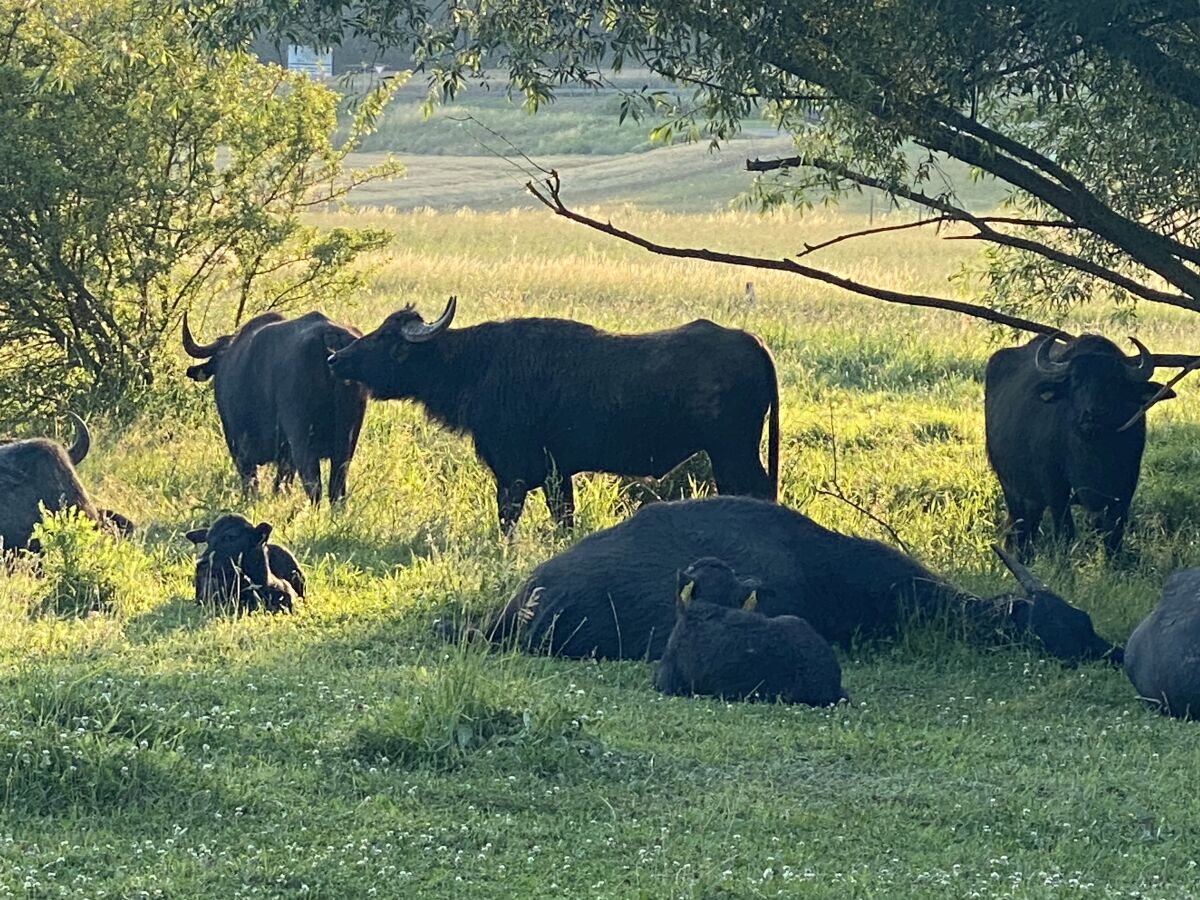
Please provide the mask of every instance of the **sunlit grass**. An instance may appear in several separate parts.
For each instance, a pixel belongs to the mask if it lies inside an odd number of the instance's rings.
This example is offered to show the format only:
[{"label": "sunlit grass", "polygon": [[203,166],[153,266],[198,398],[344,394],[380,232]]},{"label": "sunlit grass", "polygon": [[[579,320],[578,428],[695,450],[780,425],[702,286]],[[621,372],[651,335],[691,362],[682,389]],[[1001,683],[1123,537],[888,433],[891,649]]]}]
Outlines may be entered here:
[{"label": "sunlit grass", "polygon": [[[343,508],[310,508],[301,491],[243,501],[212,406],[211,388],[184,381],[183,377],[128,427],[94,416],[95,449],[80,471],[99,503],[133,517],[140,531],[107,572],[119,602],[66,615],[38,606],[48,583],[26,564],[0,577],[0,896],[451,897],[1047,896],[1061,892],[1183,897],[1194,893],[1200,849],[1190,777],[1200,763],[1195,728],[1146,713],[1120,673],[1098,665],[1069,670],[1020,648],[967,649],[933,630],[841,654],[853,706],[816,710],[661,698],[650,689],[650,666],[532,659],[444,643],[433,634],[433,620],[461,620],[501,603],[532,567],[578,538],[553,529],[539,492],[531,496],[515,543],[499,539],[492,482],[466,439],[445,433],[405,403],[372,403]],[[866,302],[793,277],[655,258],[539,213],[390,214],[368,210],[354,219],[395,231],[394,247],[376,258],[373,288],[325,311],[367,329],[407,301],[431,316],[455,293],[462,325],[504,316],[557,314],[624,331],[666,327],[701,316],[761,333],[775,354],[783,390],[783,499],[829,526],[887,540],[886,532],[848,505],[819,492],[831,483],[892,526],[927,564],[975,591],[996,592],[1009,585],[987,548],[1003,524],[998,489],[984,459],[981,378],[988,353],[1007,337],[955,316]],[[1035,566],[1042,577],[1092,613],[1105,637],[1123,641],[1175,567],[1200,563],[1200,401],[1187,381],[1177,399],[1156,409],[1125,563],[1109,566],[1089,531],[1070,553],[1046,552]],[[229,509],[272,524],[309,573],[309,596],[292,616],[215,617],[191,603],[192,547],[181,534]],[[759,218],[737,212],[680,217],[610,206],[599,213],[658,240],[779,256],[863,222],[830,216]],[[947,295],[971,245],[908,232],[828,249],[815,260],[844,275],[897,288]],[[579,479],[580,535],[617,522],[632,512],[635,490],[606,475]],[[1136,331],[1153,349],[1184,351],[1197,345],[1200,328],[1181,314],[1149,313]],[[215,302],[205,323],[208,340],[227,312]],[[1104,322],[1100,308],[1080,314],[1074,328]],[[757,305],[745,305],[745,281],[754,280]]]}]

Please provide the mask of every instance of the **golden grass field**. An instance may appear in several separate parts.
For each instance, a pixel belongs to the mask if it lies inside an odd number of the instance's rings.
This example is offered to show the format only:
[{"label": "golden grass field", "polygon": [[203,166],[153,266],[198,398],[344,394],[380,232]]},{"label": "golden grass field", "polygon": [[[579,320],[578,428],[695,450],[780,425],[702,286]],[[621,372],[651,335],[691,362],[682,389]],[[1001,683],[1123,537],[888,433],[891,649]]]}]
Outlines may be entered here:
[{"label": "golden grass field", "polygon": [[[310,508],[301,491],[243,501],[207,388],[184,380],[182,350],[175,378],[132,424],[94,417],[95,448],[80,472],[99,502],[138,521],[138,537],[99,556],[116,596],[109,612],[80,616],[53,613],[53,581],[22,567],[0,578],[0,797],[0,897],[901,897],[1194,896],[1200,848],[1191,778],[1200,762],[1195,728],[1145,711],[1121,673],[1098,664],[1069,670],[1024,647],[969,648],[930,628],[839,654],[853,703],[829,711],[663,698],[650,689],[650,664],[565,662],[444,645],[431,634],[432,619],[495,607],[538,561],[632,512],[631,494],[609,475],[580,478],[578,534],[556,533],[535,493],[511,547],[497,533],[492,483],[465,439],[442,432],[409,403],[371,403],[345,506]],[[1013,337],[963,317],[866,301],[792,276],[657,258],[541,212],[390,212],[362,208],[320,216],[318,222],[388,228],[395,243],[366,262],[368,289],[326,305],[325,312],[369,330],[405,302],[432,316],[457,294],[460,326],[508,316],[560,315],[627,332],[663,328],[701,317],[760,333],[775,356],[783,392],[782,500],[829,526],[885,540],[886,533],[847,504],[822,494],[835,475],[843,492],[889,523],[928,566],[981,593],[1010,588],[988,547],[1004,526],[998,489],[984,457],[981,378],[987,354]],[[1179,398],[1150,412],[1150,439],[1125,562],[1108,564],[1090,531],[1075,548],[1048,548],[1034,568],[1062,594],[1090,611],[1105,636],[1122,642],[1177,566],[1200,564],[1200,404],[1195,383],[1182,382]],[[192,552],[181,533],[227,509],[270,521],[310,572],[310,596],[293,616],[217,617],[191,603]],[[866,222],[856,215],[661,214],[615,204],[592,212],[659,241],[777,257]],[[978,247],[917,230],[833,246],[812,260],[845,276],[898,289],[953,296]],[[1184,352],[1200,344],[1200,319],[1144,309],[1135,332],[1155,350]],[[229,312],[217,301],[191,315],[201,341],[225,329]],[[1081,310],[1070,324],[1124,338],[1100,308]],[[745,304],[746,281],[755,282],[756,306]]]}]

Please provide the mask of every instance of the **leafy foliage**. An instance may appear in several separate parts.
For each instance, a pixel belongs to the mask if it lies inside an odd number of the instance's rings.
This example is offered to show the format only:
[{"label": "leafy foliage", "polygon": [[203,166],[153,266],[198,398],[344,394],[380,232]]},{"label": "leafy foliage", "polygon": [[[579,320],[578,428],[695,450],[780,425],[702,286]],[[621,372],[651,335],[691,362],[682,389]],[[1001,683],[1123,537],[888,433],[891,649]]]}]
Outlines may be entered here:
[{"label": "leafy foliage", "polygon": [[[367,0],[346,13],[332,0],[244,5],[242,27],[263,25],[335,44],[346,29],[385,44],[406,46],[428,73],[431,98],[452,100],[471,79],[484,79],[486,67],[503,66],[531,110],[550,102],[562,83],[602,84],[607,67],[643,66],[680,86],[672,99],[656,91],[630,92],[620,116],[654,115],[656,137],[724,141],[749,118],[765,115],[796,140],[796,157],[768,162],[755,196],[766,205],[784,201],[805,205],[830,191],[835,198],[870,186],[976,228],[974,237],[994,247],[977,285],[984,299],[999,307],[1052,304],[1055,312],[1097,294],[1125,301],[1144,299],[1200,311],[1200,147],[1192,138],[1200,123],[1200,16],[1194,3],[1028,0],[1004,4],[878,0],[848,7],[839,0],[788,0],[778,3],[605,0],[428,3]],[[941,168],[948,156],[1008,185],[1015,222],[991,223],[962,203]]]},{"label": "leafy foliage", "polygon": [[42,593],[32,604],[37,611],[63,616],[82,616],[91,612],[112,610],[119,598],[123,586],[136,583],[143,558],[98,529],[96,523],[73,507],[56,512],[42,508],[42,521],[34,528],[34,538],[41,544]]},{"label": "leafy foliage", "polygon": [[388,89],[377,90],[360,104],[347,141],[335,148],[337,94],[325,87],[235,51],[213,51],[197,42],[181,7],[170,0],[75,0],[52,4],[0,0],[0,249],[0,414],[90,389],[94,401],[114,398],[153,380],[158,350],[183,310],[199,298],[227,290],[235,293],[237,317],[252,308],[298,305],[343,289],[353,281],[347,266],[362,252],[387,240],[381,232],[342,228],[322,234],[301,224],[297,215],[309,207],[336,201],[358,183],[400,172],[392,161],[363,172],[345,172],[345,160],[388,100]]}]

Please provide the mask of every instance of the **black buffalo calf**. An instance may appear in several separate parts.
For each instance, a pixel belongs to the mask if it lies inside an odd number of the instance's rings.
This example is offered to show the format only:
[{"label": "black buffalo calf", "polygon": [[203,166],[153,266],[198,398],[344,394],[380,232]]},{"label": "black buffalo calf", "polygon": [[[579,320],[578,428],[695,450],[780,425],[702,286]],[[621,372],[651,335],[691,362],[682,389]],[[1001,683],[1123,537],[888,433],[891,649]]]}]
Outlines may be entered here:
[{"label": "black buffalo calf", "polygon": [[267,542],[273,528],[268,522],[254,525],[240,515],[224,515],[207,528],[190,531],[185,535],[194,545],[206,544],[207,548],[197,561],[195,576],[195,597],[199,604],[247,612],[263,609],[271,612],[292,611],[295,600],[305,595],[305,580],[297,560],[285,547]]},{"label": "black buffalo calf", "polygon": [[768,618],[755,611],[757,596],[753,588],[719,560],[708,558],[699,560],[679,575],[676,605],[676,621],[654,679],[655,688],[666,695],[708,695],[730,700],[760,700],[826,706],[845,698],[839,663],[830,645],[803,619],[788,615]]}]

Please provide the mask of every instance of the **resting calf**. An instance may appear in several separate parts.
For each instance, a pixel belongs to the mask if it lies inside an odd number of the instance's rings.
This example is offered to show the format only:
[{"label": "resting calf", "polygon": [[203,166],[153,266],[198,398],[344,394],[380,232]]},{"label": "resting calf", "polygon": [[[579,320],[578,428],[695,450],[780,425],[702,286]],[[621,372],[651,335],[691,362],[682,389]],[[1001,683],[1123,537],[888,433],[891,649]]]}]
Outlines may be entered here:
[{"label": "resting calf", "polygon": [[653,684],[662,693],[676,695],[708,695],[728,699],[750,699],[826,706],[846,697],[841,685],[841,668],[829,644],[803,619],[788,615],[768,618],[755,611],[758,595],[722,561],[706,557],[679,574],[676,607],[676,620]]},{"label": "resting calf", "polygon": [[282,546],[267,543],[273,527],[265,522],[255,526],[239,514],[219,517],[210,527],[187,532],[186,537],[194,544],[207,544],[207,549],[197,560],[195,576],[195,596],[198,603],[247,612],[263,609],[272,612],[283,610],[291,611],[296,599],[305,594],[305,581],[296,558]]}]

